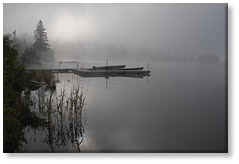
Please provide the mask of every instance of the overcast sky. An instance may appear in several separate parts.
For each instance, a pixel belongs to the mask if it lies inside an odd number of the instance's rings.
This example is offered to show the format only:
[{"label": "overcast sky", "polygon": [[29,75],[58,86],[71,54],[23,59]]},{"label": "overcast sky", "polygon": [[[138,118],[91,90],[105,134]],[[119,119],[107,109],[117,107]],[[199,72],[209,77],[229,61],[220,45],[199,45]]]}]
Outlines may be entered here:
[{"label": "overcast sky", "polygon": [[226,32],[226,10],[227,4],[3,4],[4,11],[4,20],[3,27],[4,33],[9,33],[15,30],[17,31],[17,35],[21,35],[27,33],[32,35],[37,23],[41,19],[46,29],[51,42],[58,41],[71,41],[75,42],[79,40],[84,40],[126,45],[127,46],[141,46],[152,49],[168,49],[171,53],[175,53],[185,51],[185,54],[196,53],[210,53],[221,56],[225,54]]}]

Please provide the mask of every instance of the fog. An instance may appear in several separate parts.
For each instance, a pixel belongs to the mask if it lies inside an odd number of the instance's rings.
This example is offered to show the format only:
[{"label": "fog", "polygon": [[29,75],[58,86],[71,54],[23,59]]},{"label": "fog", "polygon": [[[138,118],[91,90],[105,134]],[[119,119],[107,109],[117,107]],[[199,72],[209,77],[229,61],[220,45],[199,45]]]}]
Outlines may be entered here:
[{"label": "fog", "polygon": [[[24,40],[25,47],[33,45],[33,35],[38,21],[42,20],[43,24],[46,29],[52,51],[44,56],[53,56],[50,62],[60,60],[79,60],[83,67],[77,67],[75,63],[65,62],[75,69],[72,73],[61,73],[58,64],[59,72],[55,74],[56,83],[55,94],[59,95],[63,91],[70,95],[74,87],[81,87],[86,98],[81,119],[85,127],[83,147],[84,152],[227,152],[227,53],[227,4],[3,4],[4,18],[3,27],[4,33],[12,34],[16,29],[16,37],[20,40]],[[38,128],[25,129],[28,143],[25,144],[29,152],[45,152],[49,147],[55,144],[56,152],[72,152],[74,146],[71,141],[63,138],[68,132],[61,136],[57,133],[47,145],[43,138],[50,136],[46,128],[42,134],[42,129]],[[94,69],[105,64],[106,58],[110,65],[124,64],[128,68],[140,67],[144,70],[134,70],[133,76],[121,76],[122,72],[118,75],[106,74],[102,76],[97,75],[100,71]],[[43,87],[31,93],[35,98],[33,102],[40,100],[37,94],[47,95],[48,90]],[[54,139],[60,136],[67,142],[62,147],[58,147],[59,140]],[[46,64],[34,60],[33,65],[39,65],[42,69]],[[141,71],[151,72],[144,76],[136,76]],[[84,76],[78,72],[95,73],[91,76]],[[24,49],[20,47],[18,52],[23,53]],[[32,52],[25,59],[32,57]],[[93,68],[91,69],[77,69],[79,68]],[[105,68],[104,72],[111,72]],[[34,142],[31,142],[34,135]]]},{"label": "fog", "polygon": [[124,60],[128,57],[130,59],[154,60],[155,57],[162,55],[182,56],[184,55],[197,57],[204,54],[212,54],[217,56],[224,61],[226,50],[226,41],[227,35],[226,30],[227,14],[226,16],[227,4],[3,4],[3,27],[4,33],[11,33],[16,30],[17,37],[23,38],[27,38],[28,42],[33,42],[32,38],[37,22],[41,19],[47,31],[50,43],[55,52],[55,59],[62,59],[93,60],[104,60],[109,57],[112,60]]}]

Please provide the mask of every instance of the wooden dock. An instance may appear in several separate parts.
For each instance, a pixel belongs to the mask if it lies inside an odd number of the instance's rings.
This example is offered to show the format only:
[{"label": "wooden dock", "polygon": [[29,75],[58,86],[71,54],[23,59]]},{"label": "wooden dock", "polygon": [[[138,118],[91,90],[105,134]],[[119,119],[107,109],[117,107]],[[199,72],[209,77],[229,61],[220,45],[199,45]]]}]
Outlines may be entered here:
[{"label": "wooden dock", "polygon": [[76,70],[76,69],[72,71],[73,73],[82,77],[128,77],[143,78],[145,76],[150,76],[151,71],[137,70],[84,70],[86,69],[80,70]]},{"label": "wooden dock", "polygon": [[27,71],[48,71],[54,73],[73,73],[71,72],[75,69],[71,68],[45,68],[47,69],[43,68],[26,68]]},{"label": "wooden dock", "polygon": [[103,77],[107,78],[112,77],[125,77],[142,78],[145,76],[150,76],[151,71],[148,70],[148,71],[143,70],[143,67],[136,67],[135,69],[131,68],[125,68],[124,69],[125,65],[118,65],[117,67],[115,66],[94,67],[92,68],[49,68],[45,69],[41,68],[28,68],[25,70],[32,71],[48,71],[54,73],[73,73],[82,77]]}]

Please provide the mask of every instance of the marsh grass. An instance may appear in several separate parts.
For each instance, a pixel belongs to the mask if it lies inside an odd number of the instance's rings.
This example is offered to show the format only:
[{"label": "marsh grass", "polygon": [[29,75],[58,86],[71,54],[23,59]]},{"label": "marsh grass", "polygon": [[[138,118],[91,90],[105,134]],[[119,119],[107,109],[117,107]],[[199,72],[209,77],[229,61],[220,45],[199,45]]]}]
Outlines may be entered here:
[{"label": "marsh grass", "polygon": [[61,89],[59,93],[55,89],[47,88],[46,86],[41,88],[36,91],[32,92],[32,96],[31,97],[33,102],[31,110],[37,113],[39,117],[45,120],[45,123],[42,130],[45,136],[43,143],[48,144],[47,152],[58,152],[65,151],[64,148],[65,146],[70,144],[72,148],[69,152],[75,151],[82,152],[80,147],[84,141],[85,132],[83,120],[83,110],[85,103],[86,98],[82,88],[78,85],[77,87],[72,87],[70,91],[66,92],[66,89]]}]

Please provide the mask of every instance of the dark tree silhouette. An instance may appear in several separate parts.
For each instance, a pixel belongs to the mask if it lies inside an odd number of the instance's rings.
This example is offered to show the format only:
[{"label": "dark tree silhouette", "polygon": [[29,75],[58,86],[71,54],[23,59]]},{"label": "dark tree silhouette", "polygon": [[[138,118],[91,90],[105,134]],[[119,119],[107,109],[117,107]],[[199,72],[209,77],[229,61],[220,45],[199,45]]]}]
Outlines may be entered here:
[{"label": "dark tree silhouette", "polygon": [[41,52],[44,52],[49,50],[49,46],[50,46],[48,42],[48,38],[47,36],[46,29],[45,29],[41,20],[39,20],[38,24],[37,22],[36,30],[34,32],[34,39],[35,41],[33,45],[34,49],[37,51],[39,56],[41,55]]}]

